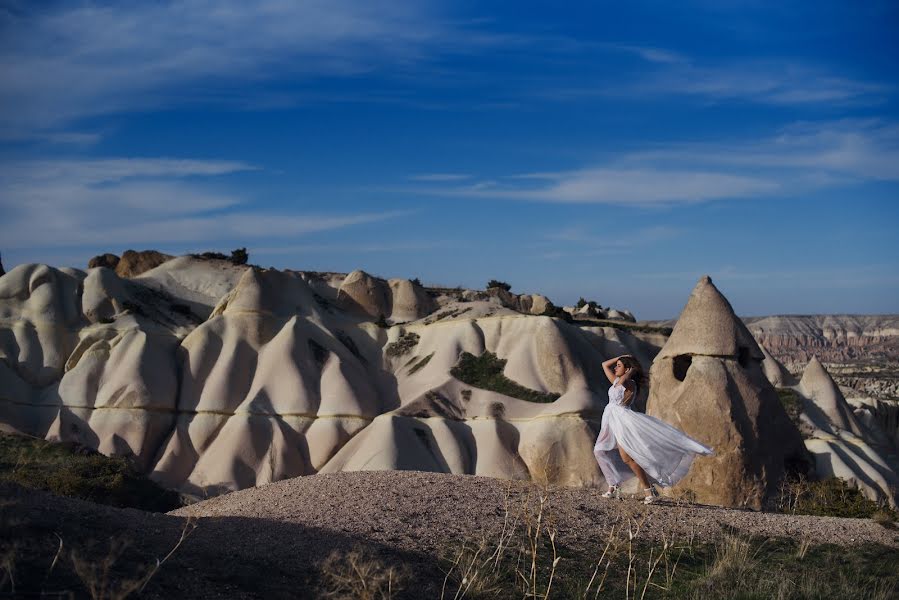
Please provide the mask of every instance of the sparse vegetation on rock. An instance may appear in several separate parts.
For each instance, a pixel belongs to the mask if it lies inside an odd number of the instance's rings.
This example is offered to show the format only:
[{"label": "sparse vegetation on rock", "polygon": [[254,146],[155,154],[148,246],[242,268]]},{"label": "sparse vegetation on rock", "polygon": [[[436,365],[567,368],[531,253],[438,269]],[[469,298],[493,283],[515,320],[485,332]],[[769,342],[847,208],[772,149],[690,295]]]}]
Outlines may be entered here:
[{"label": "sparse vegetation on rock", "polygon": [[407,372],[408,375],[412,375],[419,371],[427,365],[433,357],[435,353],[433,352],[430,354],[425,356],[413,364],[412,365]]},{"label": "sparse vegetation on rock", "polygon": [[410,332],[404,332],[397,340],[386,347],[385,352],[387,356],[393,358],[401,356],[413,350],[418,343],[419,339],[418,333]]},{"label": "sparse vegetation on rock", "polygon": [[451,375],[460,381],[478,388],[485,389],[523,400],[534,402],[547,403],[555,402],[560,396],[556,394],[546,393],[527,388],[507,378],[503,373],[507,360],[500,359],[493,353],[486,351],[480,356],[475,356],[467,352],[463,352],[458,363],[451,371]]},{"label": "sparse vegetation on rock", "polygon": [[61,444],[27,436],[0,433],[0,482],[9,482],[33,489],[49,491],[57,495],[73,497],[113,506],[138,508],[145,510],[165,512],[179,507],[181,503],[178,493],[163,489],[143,475],[124,457],[108,457],[86,447],[70,443]]}]

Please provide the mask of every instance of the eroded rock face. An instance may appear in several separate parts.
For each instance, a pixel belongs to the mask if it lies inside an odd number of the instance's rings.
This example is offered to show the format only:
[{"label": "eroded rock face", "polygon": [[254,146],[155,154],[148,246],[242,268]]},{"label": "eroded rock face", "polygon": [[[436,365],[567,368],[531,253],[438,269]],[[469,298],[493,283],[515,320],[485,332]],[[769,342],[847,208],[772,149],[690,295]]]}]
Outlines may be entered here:
[{"label": "eroded rock face", "polygon": [[[414,468],[574,485],[602,485],[602,478],[591,452],[608,386],[599,363],[626,351],[648,362],[660,347],[629,332],[605,327],[577,327],[560,320],[513,311],[490,297],[444,304],[438,314],[421,318],[431,307],[417,284],[404,280],[383,281],[366,275],[317,277],[180,256],[129,280],[102,266],[83,272],[36,265],[19,266],[0,280],[0,423],[9,428],[53,439],[75,441],[110,454],[129,454],[160,483],[199,496],[243,488],[298,475],[344,470]],[[527,394],[457,378],[452,371],[466,352],[478,357],[488,352],[504,362],[503,375]],[[375,310],[405,324],[384,328],[373,323]],[[530,310],[539,310],[542,297],[530,296]],[[353,302],[343,311],[337,295]]]},{"label": "eroded rock face", "polygon": [[784,474],[791,469],[805,469],[804,461],[805,453],[801,436],[786,414],[775,391],[762,370],[763,353],[747,329],[734,313],[729,303],[708,277],[703,277],[694,289],[668,341],[653,362],[650,372],[650,393],[646,413],[670,423],[715,450],[715,456],[697,458],[690,472],[675,489],[692,491],[698,501],[727,506],[761,508],[767,497],[775,492]]},{"label": "eroded rock face", "polygon": [[103,267],[115,270],[120,260],[120,259],[116,254],[106,253],[91,258],[88,264],[88,268],[91,269],[99,267]]},{"label": "eroded rock face", "polygon": [[391,313],[391,299],[390,288],[385,281],[374,277],[361,270],[357,270],[349,273],[340,286],[337,297],[337,302],[344,310],[360,313],[376,319],[380,317],[388,317]]},{"label": "eroded rock face", "polygon": [[126,278],[133,278],[162,264],[175,257],[152,250],[138,251],[130,250],[126,250],[119,260],[115,268],[116,273],[121,277]]}]

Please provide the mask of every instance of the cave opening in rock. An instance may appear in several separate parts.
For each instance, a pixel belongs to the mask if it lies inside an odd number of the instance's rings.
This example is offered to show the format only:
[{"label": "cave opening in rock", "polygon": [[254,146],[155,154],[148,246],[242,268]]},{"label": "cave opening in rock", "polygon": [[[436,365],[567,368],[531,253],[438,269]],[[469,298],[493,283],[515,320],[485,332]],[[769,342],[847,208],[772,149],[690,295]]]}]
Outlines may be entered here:
[{"label": "cave opening in rock", "polygon": [[738,349],[738,354],[737,359],[740,366],[744,368],[748,368],[750,363],[751,356],[750,351],[748,347],[740,346]]},{"label": "cave opening in rock", "polygon": [[688,355],[679,355],[674,357],[673,362],[673,373],[675,378],[679,381],[684,381],[688,371],[692,363],[692,356]]}]

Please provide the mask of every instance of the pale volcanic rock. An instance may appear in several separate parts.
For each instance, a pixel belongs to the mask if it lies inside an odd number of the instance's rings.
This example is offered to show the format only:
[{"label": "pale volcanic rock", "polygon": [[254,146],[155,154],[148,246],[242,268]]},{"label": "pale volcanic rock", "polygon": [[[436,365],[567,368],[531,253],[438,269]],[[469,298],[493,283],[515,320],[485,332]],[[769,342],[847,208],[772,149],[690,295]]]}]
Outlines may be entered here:
[{"label": "pale volcanic rock", "polygon": [[[193,491],[239,489],[277,479],[313,473],[323,465],[339,447],[381,411],[381,397],[363,359],[327,329],[326,318],[305,281],[296,274],[250,268],[210,318],[184,339],[179,411],[175,430],[164,448],[152,476],[167,485]],[[365,341],[357,336],[354,344],[365,349]]]},{"label": "pale volcanic rock", "polygon": [[190,256],[181,256],[165,262],[158,266],[137,276],[134,280],[145,286],[164,293],[184,304],[204,320],[209,317],[213,309],[223,297],[233,290],[242,276],[250,267],[243,265],[235,265],[228,260],[208,259],[201,259]]},{"label": "pale volcanic rock", "polygon": [[864,436],[867,432],[857,420],[839,388],[815,356],[809,362],[804,371],[797,390],[806,398],[810,399],[826,418],[826,422],[813,416],[816,426],[826,428],[827,421],[843,430],[847,430],[858,436]]},{"label": "pale volcanic rock", "polygon": [[338,303],[344,310],[360,313],[376,319],[390,315],[391,311],[391,296],[389,287],[385,281],[374,277],[361,270],[355,270],[348,275],[341,284],[337,296]]},{"label": "pale volcanic rock", "polygon": [[433,298],[428,294],[423,287],[407,279],[392,279],[388,281],[390,291],[391,309],[389,315],[392,321],[397,322],[413,321],[426,316],[436,310],[437,305]]},{"label": "pale volcanic rock", "polygon": [[138,251],[130,250],[126,250],[120,258],[115,268],[116,273],[121,277],[126,278],[130,278],[135,277],[160,265],[173,258],[172,256],[153,250]]},{"label": "pale volcanic rock", "polygon": [[114,271],[105,267],[98,267],[89,270],[83,284],[83,292],[81,300],[81,310],[87,320],[94,324],[101,321],[112,320],[123,308],[122,301],[127,298],[124,284]]},{"label": "pale volcanic rock", "polygon": [[766,377],[775,388],[783,388],[791,386],[797,383],[796,379],[777,359],[772,356],[762,344],[758,344],[764,355],[764,359],[761,364]]},{"label": "pale volcanic rock", "polygon": [[545,296],[537,294],[531,294],[529,295],[523,295],[519,296],[519,306],[521,312],[537,315],[543,314],[552,304],[549,299]]},{"label": "pale volcanic rock", "polygon": [[57,269],[45,265],[27,264],[17,266],[0,278],[0,360],[5,361],[15,374],[28,383],[37,387],[46,387],[61,377],[65,362],[78,341],[77,329],[85,323],[81,314],[80,297],[85,274],[81,271]]},{"label": "pale volcanic rock", "polygon": [[895,446],[874,419],[859,418],[827,371],[814,356],[807,366],[799,385],[794,388],[804,399],[803,419],[813,426],[813,433],[804,443],[815,459],[818,478],[837,477],[846,481],[863,492],[869,498],[876,501],[886,500],[894,507],[899,499],[899,478],[895,463]]},{"label": "pale volcanic rock", "polygon": [[699,502],[760,509],[768,496],[775,492],[786,471],[803,460],[804,449],[800,435],[786,414],[775,391],[762,372],[763,353],[724,297],[707,277],[703,277],[694,289],[668,341],[656,357],[650,371],[650,393],[646,413],[670,423],[692,437],[714,449],[715,456],[697,458],[690,471],[676,488],[693,492]]}]

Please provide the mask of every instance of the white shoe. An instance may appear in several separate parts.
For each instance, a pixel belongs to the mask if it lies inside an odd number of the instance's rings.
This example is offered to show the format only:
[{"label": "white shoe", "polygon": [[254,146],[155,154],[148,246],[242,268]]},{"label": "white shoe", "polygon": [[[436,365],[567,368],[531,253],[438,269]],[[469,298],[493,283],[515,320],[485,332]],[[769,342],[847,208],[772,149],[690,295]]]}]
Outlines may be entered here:
[{"label": "white shoe", "polygon": [[620,499],[620,489],[618,485],[614,485],[609,487],[607,491],[600,496],[608,499],[616,498],[614,499]]},{"label": "white shoe", "polygon": [[654,486],[651,485],[649,488],[643,489],[646,495],[644,499],[644,504],[650,504],[654,503],[659,500],[660,496]]}]

